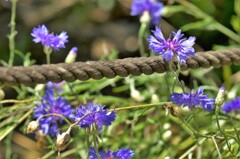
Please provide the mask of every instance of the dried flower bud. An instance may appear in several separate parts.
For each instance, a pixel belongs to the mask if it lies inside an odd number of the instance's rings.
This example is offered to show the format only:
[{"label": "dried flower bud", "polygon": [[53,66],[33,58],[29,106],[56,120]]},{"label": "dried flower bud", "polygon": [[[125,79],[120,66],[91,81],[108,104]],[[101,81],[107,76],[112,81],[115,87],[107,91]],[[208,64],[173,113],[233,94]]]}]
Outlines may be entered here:
[{"label": "dried flower bud", "polygon": [[225,91],[224,87],[221,87],[218,92],[217,97],[216,96],[215,102],[217,106],[221,106],[224,102],[224,99]]},{"label": "dried flower bud", "polygon": [[1,89],[0,90],[0,102],[3,98],[4,100],[5,95],[4,91]]},{"label": "dried flower bud", "polygon": [[173,104],[167,104],[167,103],[163,105],[164,108],[170,111],[171,115],[175,117],[178,117],[180,113],[180,109],[179,108],[172,105]]},{"label": "dried flower bud", "polygon": [[28,124],[27,129],[27,133],[35,133],[39,128],[39,123],[36,121],[32,121]]},{"label": "dried flower bud", "polygon": [[67,132],[65,132],[57,136],[56,144],[59,151],[61,151],[65,149],[66,149],[70,142],[71,138],[70,134]]}]

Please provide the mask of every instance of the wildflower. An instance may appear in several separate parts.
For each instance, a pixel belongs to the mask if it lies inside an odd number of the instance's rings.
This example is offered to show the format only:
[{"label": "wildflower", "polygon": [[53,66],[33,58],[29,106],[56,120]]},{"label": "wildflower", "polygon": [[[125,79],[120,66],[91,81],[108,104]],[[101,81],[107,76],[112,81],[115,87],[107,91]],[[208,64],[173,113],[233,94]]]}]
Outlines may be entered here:
[{"label": "wildflower", "polygon": [[215,106],[215,100],[212,98],[208,98],[208,95],[203,95],[203,90],[201,86],[197,91],[196,94],[193,90],[191,93],[183,93],[181,94],[177,93],[173,93],[170,97],[172,102],[179,106],[188,107],[189,107],[190,110],[192,107],[196,107],[200,105],[203,107],[204,111],[210,111],[210,113]]},{"label": "wildflower", "polygon": [[77,47],[73,47],[67,56],[65,60],[65,63],[71,63],[75,62],[77,55],[78,48]]},{"label": "wildflower", "polygon": [[226,113],[228,113],[232,111],[236,111],[235,112],[240,110],[240,97],[238,97],[228,102],[225,102],[222,107],[222,110]]},{"label": "wildflower", "polygon": [[87,115],[86,117],[82,119],[79,123],[80,127],[85,128],[87,128],[94,124],[98,127],[100,133],[101,131],[102,133],[102,126],[109,126],[115,119],[116,115],[115,111],[108,112],[108,110],[103,107],[105,106],[101,106],[97,104],[94,104],[90,102],[89,101],[86,105],[86,107],[81,106],[78,108],[76,110],[75,114],[72,114],[71,117],[73,120],[77,121],[82,117],[86,115]]},{"label": "wildflower", "polygon": [[188,56],[190,55],[194,56],[195,55],[195,51],[193,47],[192,46],[194,45],[196,38],[192,36],[190,36],[187,40],[186,38],[182,39],[181,39],[183,36],[183,34],[181,34],[181,30],[179,30],[175,33],[176,32],[173,32],[173,36],[175,36],[171,39],[170,37],[166,40],[163,35],[160,28],[156,26],[155,30],[152,30],[152,33],[155,35],[151,35],[148,39],[149,43],[149,49],[151,49],[154,53],[162,55],[163,59],[167,60],[168,61],[177,56],[177,58],[180,63],[184,62],[185,63]]},{"label": "wildflower", "polygon": [[33,41],[36,43],[40,43],[44,46],[48,48],[54,48],[52,49],[57,50],[61,48],[65,48],[65,43],[69,42],[68,41],[68,34],[67,36],[66,32],[63,32],[58,35],[55,36],[53,33],[50,34],[48,29],[47,29],[45,25],[41,25],[43,26],[39,26],[36,28],[34,28],[31,34],[34,38]]},{"label": "wildflower", "polygon": [[150,0],[134,0],[131,7],[131,14],[132,16],[136,16],[137,15],[141,17],[145,15],[146,13],[150,16],[151,20],[151,23],[155,25],[157,25],[160,21],[162,13],[163,5],[161,2],[158,2]]},{"label": "wildflower", "polygon": [[[114,152],[113,152],[110,150],[106,151],[108,152],[100,151],[99,154],[100,155],[102,159],[116,159],[114,158],[123,159],[131,159],[132,155],[133,157],[134,151],[131,150],[126,148],[121,148],[123,149],[118,150]],[[89,156],[88,159],[96,159],[98,158],[96,153],[95,149],[91,147],[90,150]]]},{"label": "wildflower", "polygon": [[[65,98],[61,97],[54,97],[54,89],[52,88],[48,88],[48,86],[45,92],[46,95],[42,97],[42,99],[40,103],[37,103],[36,107],[34,110],[34,118],[39,118],[44,115],[49,114],[58,114],[67,117],[69,117],[70,114],[72,114],[72,110],[69,103],[67,102]],[[59,134],[58,129],[58,124],[60,124],[64,121],[63,120],[61,117],[53,116],[49,116],[42,118],[39,122],[40,126],[40,130],[42,130],[44,134],[48,134],[52,136],[58,135]]]}]

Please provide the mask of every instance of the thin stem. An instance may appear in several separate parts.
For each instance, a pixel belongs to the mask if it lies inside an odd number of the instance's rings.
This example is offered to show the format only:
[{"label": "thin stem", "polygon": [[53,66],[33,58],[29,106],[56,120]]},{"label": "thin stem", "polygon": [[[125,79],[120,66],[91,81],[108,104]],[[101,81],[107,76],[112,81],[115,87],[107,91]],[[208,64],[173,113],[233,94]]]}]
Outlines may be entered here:
[{"label": "thin stem", "polygon": [[96,140],[97,140],[95,136],[93,138],[94,145],[96,152],[97,158],[100,159],[101,159],[101,157],[98,150],[98,145]]},{"label": "thin stem", "polygon": [[216,108],[215,113],[217,126],[219,130],[222,134],[224,138],[226,141],[229,152],[231,152],[231,148],[228,142],[228,138],[221,128],[220,124],[219,123],[219,113],[220,111],[219,106],[216,106]]},{"label": "thin stem", "polygon": [[218,153],[219,159],[222,159],[222,156],[219,149],[215,139],[213,135],[212,138],[212,139],[216,148]]},{"label": "thin stem", "polygon": [[167,75],[168,77],[168,72],[166,72],[164,76],[165,82],[166,84],[170,94],[171,94],[174,92],[170,89],[169,85]]},{"label": "thin stem", "polygon": [[[181,159],[183,159],[184,158],[193,151],[194,151],[195,147],[196,149],[198,145],[195,145],[193,146],[187,151],[182,155],[178,158]],[[208,140],[205,138],[199,141],[200,146],[205,140]]]},{"label": "thin stem", "polygon": [[11,0],[12,4],[11,11],[10,29],[10,35],[8,36],[9,40],[9,45],[10,55],[8,64],[9,66],[13,66],[15,53],[15,38],[16,34],[17,34],[15,30],[16,22],[15,23],[16,16],[16,12],[17,0]]},{"label": "thin stem", "polygon": [[31,99],[21,100],[9,99],[1,101],[0,100],[0,104],[13,103],[24,103],[31,102],[35,99],[33,98],[29,98]]},{"label": "thin stem", "polygon": [[50,54],[48,53],[46,53],[46,58],[47,64],[48,64],[52,63],[50,61]]},{"label": "thin stem", "polygon": [[43,118],[51,116],[55,116],[63,118],[66,122],[67,123],[70,125],[72,124],[67,118],[60,114],[57,114],[54,113],[50,114],[46,114],[40,117],[36,120],[38,122]]},{"label": "thin stem", "polygon": [[145,54],[144,44],[143,39],[144,41],[144,36],[146,29],[148,25],[145,23],[141,23],[141,24],[138,34],[138,43],[141,57],[147,56]]},{"label": "thin stem", "polygon": [[51,63],[50,56],[52,52],[52,48],[47,46],[45,46],[44,45],[43,50],[46,55],[46,59],[48,65],[49,64]]},{"label": "thin stem", "polygon": [[172,102],[162,102],[160,103],[149,104],[141,105],[131,106],[119,108],[111,109],[107,110],[110,111],[119,111],[133,109],[139,108],[137,109],[146,108],[153,107],[162,106],[166,104],[172,104]]},{"label": "thin stem", "polygon": [[[174,74],[175,78],[176,82],[177,81],[183,92],[184,94],[185,92],[184,87],[180,80],[179,79],[180,65],[178,62],[178,68],[177,72],[174,71],[172,67],[173,66],[173,62],[171,59],[169,62],[169,70]],[[174,86],[173,88],[172,92],[174,90]]]}]

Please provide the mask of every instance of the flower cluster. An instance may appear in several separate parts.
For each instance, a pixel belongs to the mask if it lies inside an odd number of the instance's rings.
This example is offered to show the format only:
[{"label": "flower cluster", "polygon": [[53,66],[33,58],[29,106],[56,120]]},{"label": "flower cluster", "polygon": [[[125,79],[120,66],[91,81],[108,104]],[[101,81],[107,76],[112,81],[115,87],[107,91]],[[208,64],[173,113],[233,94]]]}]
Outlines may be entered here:
[{"label": "flower cluster", "polygon": [[163,5],[161,2],[158,2],[150,0],[136,0],[132,3],[131,10],[131,15],[133,16],[137,16],[135,15],[141,16],[145,13],[148,13],[151,19],[151,23],[155,25],[156,25],[160,22],[162,13]]},{"label": "flower cluster", "polygon": [[[78,121],[80,118],[84,117],[79,123],[80,127],[85,128],[87,128],[94,124],[98,127],[99,132],[102,132],[102,126],[109,126],[114,121],[116,116],[116,112],[114,111],[108,112],[108,110],[104,108],[104,107],[97,104],[94,104],[90,102],[89,101],[86,105],[86,107],[81,106],[78,108],[76,108],[76,112],[75,113],[71,115],[71,117],[74,121]],[[83,116],[87,115],[86,116],[86,117]]]},{"label": "flower cluster", "polygon": [[[67,117],[72,114],[72,110],[69,103],[67,102],[65,98],[61,97],[54,97],[54,88],[52,87],[47,87],[45,92],[45,96],[43,96],[41,102],[39,103],[37,103],[36,107],[34,110],[34,118],[38,119],[38,118],[48,114],[58,114]],[[44,134],[48,134],[52,136],[55,136],[59,134],[58,129],[58,124],[60,124],[64,121],[63,120],[61,117],[53,116],[48,116],[45,118],[40,119],[39,123],[40,125],[40,130],[42,130]]]},{"label": "flower cluster", "polygon": [[228,112],[235,111],[233,112],[238,111],[240,110],[240,97],[239,97],[235,98],[235,99],[228,102],[225,102],[222,107],[222,110],[226,113],[230,113]]},{"label": "flower cluster", "polygon": [[195,55],[195,51],[193,47],[194,44],[196,39],[195,37],[191,36],[187,39],[186,38],[182,39],[183,35],[180,30],[175,33],[176,32],[173,32],[173,36],[175,36],[171,39],[170,37],[166,40],[163,35],[161,30],[157,25],[155,30],[152,30],[153,35],[151,35],[148,39],[149,43],[149,49],[151,49],[154,53],[162,55],[163,59],[167,60],[168,61],[177,56],[177,58],[180,63],[184,62],[185,63],[188,56],[190,55],[194,56]]},{"label": "flower cluster", "polygon": [[65,48],[65,43],[69,42],[68,41],[68,34],[67,36],[66,32],[62,32],[58,35],[59,34],[55,35],[53,33],[49,33],[49,30],[45,27],[47,26],[44,25],[40,26],[36,27],[38,28],[34,28],[31,34],[34,38],[33,41],[36,43],[40,43],[44,46],[48,47],[49,48],[53,48],[55,50],[59,50],[61,48]]},{"label": "flower cluster", "polygon": [[[113,152],[110,150],[106,151],[108,152],[100,151],[99,154],[100,155],[102,159],[112,159],[116,158],[121,159],[131,159],[132,155],[133,157],[134,151],[131,150],[126,148],[123,148],[118,150],[114,152]],[[98,157],[94,148],[92,148],[91,146],[90,151],[88,159],[98,159]]]},{"label": "flower cluster", "polygon": [[205,95],[204,96],[202,87],[199,87],[199,88],[196,93],[193,91],[190,93],[181,93],[183,94],[176,93],[172,93],[170,97],[172,102],[177,105],[180,106],[186,107],[187,106],[190,110],[192,107],[196,107],[200,105],[203,107],[204,111],[210,111],[210,113],[215,106],[215,100],[212,98],[208,98],[208,95]]}]

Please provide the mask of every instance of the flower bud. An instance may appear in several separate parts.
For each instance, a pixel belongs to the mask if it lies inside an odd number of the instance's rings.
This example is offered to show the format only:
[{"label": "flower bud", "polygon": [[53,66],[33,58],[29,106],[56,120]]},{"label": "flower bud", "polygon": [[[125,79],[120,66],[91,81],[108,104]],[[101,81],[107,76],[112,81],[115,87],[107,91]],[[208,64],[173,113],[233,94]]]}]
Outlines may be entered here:
[{"label": "flower bud", "polygon": [[145,24],[149,24],[151,19],[150,15],[148,11],[144,11],[141,17],[140,16],[140,21],[143,25],[143,22]]},{"label": "flower bud", "polygon": [[157,95],[155,94],[153,94],[151,98],[151,103],[159,103],[160,101]]},{"label": "flower bud", "polygon": [[78,48],[77,47],[73,47],[67,56],[65,60],[65,63],[72,63],[76,61],[77,54]]},{"label": "flower bud", "polygon": [[35,87],[35,91],[38,92],[40,92],[44,90],[45,84],[37,84]]},{"label": "flower bud", "polygon": [[5,95],[4,91],[1,89],[0,90],[0,101],[4,99]]},{"label": "flower bud", "polygon": [[59,151],[61,151],[65,149],[66,149],[70,142],[71,138],[70,134],[68,133],[70,132],[65,132],[57,136],[56,144]]},{"label": "flower bud", "polygon": [[224,99],[225,91],[224,87],[221,87],[218,92],[217,97],[216,96],[215,102],[217,106],[221,106],[224,102]]},{"label": "flower bud", "polygon": [[145,99],[144,96],[141,95],[140,92],[134,89],[132,90],[131,91],[131,97],[138,102],[141,102]]},{"label": "flower bud", "polygon": [[32,121],[28,124],[27,129],[27,133],[35,133],[39,128],[39,123],[36,121]]},{"label": "flower bud", "polygon": [[163,140],[165,140],[165,141],[169,139],[171,137],[172,133],[172,131],[170,130],[166,130],[168,131],[164,132],[162,136]]}]

